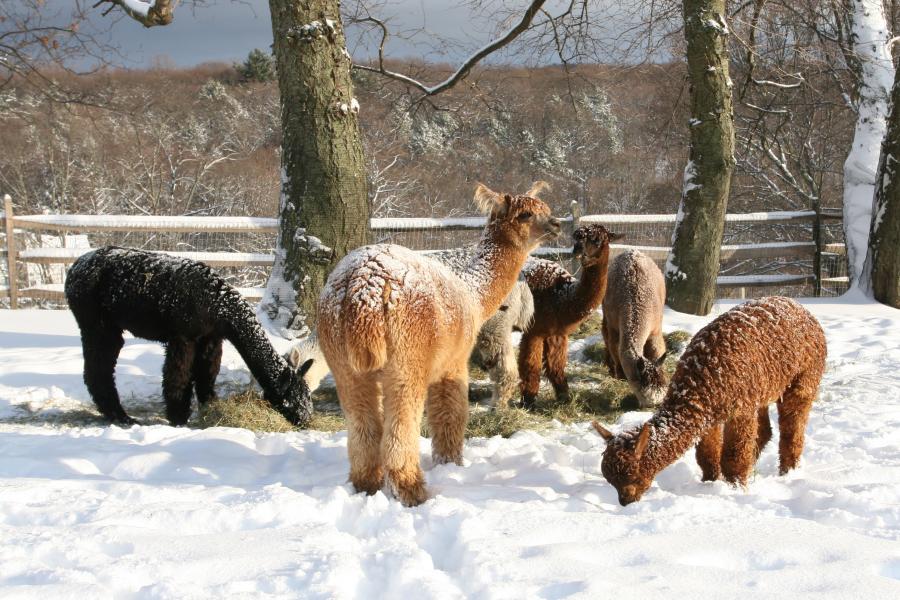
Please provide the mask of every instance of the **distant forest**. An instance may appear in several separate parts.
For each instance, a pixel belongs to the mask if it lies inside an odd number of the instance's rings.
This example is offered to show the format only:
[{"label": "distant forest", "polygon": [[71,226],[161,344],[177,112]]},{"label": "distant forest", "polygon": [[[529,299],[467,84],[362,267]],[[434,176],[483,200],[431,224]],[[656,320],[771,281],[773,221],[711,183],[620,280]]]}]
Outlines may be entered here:
[{"label": "distant forest", "polygon": [[[367,155],[373,216],[446,216],[474,213],[470,199],[476,182],[482,181],[495,189],[523,192],[534,179],[545,179],[552,183],[554,210],[563,214],[574,199],[585,213],[674,213],[679,201],[688,145],[688,93],[683,62],[642,66],[510,67],[483,68],[434,104],[412,105],[404,87],[371,73],[354,72]],[[248,73],[245,65],[208,64],[189,69],[158,68],[136,71],[107,71],[72,79],[66,85],[84,90],[91,102],[61,105],[11,85],[0,92],[0,190],[12,195],[20,213],[40,212],[278,216],[280,126],[277,84],[265,74]],[[841,86],[809,84],[789,93],[790,116],[761,112],[752,97],[736,103],[738,165],[728,211],[808,209],[811,197],[820,197],[823,206],[840,206],[842,166],[852,138],[855,115],[839,93]],[[396,67],[437,81],[449,68],[445,66],[405,64]],[[840,72],[823,73],[831,82]],[[740,66],[731,77],[741,82]]]}]

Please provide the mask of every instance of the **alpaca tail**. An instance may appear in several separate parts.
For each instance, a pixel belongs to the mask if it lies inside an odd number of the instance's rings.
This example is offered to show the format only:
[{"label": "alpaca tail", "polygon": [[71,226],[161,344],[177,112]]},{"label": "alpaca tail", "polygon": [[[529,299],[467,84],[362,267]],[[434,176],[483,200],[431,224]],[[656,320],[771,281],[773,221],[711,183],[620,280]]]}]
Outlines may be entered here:
[{"label": "alpaca tail", "polygon": [[373,372],[381,369],[387,364],[387,298],[390,294],[390,284],[386,283],[382,298],[370,302],[348,302],[345,306],[343,325],[343,338],[346,342],[347,359],[352,369],[358,373]]},{"label": "alpaca tail", "polygon": [[387,344],[385,336],[385,324],[383,319],[372,319],[358,320],[352,324],[348,323],[344,334],[347,341],[348,360],[351,367],[355,372],[362,373],[376,371],[384,367],[387,362]]}]

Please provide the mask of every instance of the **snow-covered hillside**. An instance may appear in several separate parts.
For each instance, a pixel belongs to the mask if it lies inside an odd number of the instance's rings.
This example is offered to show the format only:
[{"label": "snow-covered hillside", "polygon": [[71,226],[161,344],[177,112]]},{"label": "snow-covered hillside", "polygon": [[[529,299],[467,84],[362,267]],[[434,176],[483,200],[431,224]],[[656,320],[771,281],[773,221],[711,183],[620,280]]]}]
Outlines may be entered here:
[{"label": "snow-covered hillside", "polygon": [[[383,495],[355,496],[347,482],[346,435],[315,432],[259,435],[236,429],[189,430],[163,426],[70,428],[8,422],[30,411],[49,415],[79,410],[90,404],[81,381],[81,354],[77,330],[67,311],[0,311],[0,421],[0,505],[0,597],[29,598],[509,598],[770,598],[775,597],[900,598],[900,312],[877,305],[845,302],[807,301],[824,326],[829,342],[828,370],[810,421],[801,467],[783,478],[777,475],[776,443],[767,446],[748,490],[735,490],[722,483],[702,483],[691,453],[663,472],[641,502],[622,508],[599,471],[602,442],[588,425],[561,426],[544,434],[523,431],[509,439],[468,439],[464,466],[431,466],[428,440],[421,440],[422,459],[435,498],[410,510]],[[153,396],[158,403],[162,349],[155,344],[129,339],[118,366],[118,383],[129,413]],[[234,350],[227,350],[220,382],[249,380]],[[669,313],[666,327],[696,330],[708,320]],[[642,421],[647,413],[628,413],[614,429]]]}]

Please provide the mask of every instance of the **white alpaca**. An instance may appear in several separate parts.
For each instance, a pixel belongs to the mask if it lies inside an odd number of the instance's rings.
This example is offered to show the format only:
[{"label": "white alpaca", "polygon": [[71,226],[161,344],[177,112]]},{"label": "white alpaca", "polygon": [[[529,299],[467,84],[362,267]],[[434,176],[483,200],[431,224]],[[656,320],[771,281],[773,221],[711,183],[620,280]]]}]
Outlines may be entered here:
[{"label": "white alpaca", "polygon": [[[515,349],[511,335],[513,331],[523,331],[530,325],[534,312],[534,303],[532,294],[522,276],[504,300],[499,310],[480,329],[471,357],[477,365],[488,370],[493,386],[491,402],[495,407],[505,408],[519,390],[519,374]],[[464,270],[474,250],[469,247],[428,253],[428,256],[435,258],[448,266],[456,272]]]}]

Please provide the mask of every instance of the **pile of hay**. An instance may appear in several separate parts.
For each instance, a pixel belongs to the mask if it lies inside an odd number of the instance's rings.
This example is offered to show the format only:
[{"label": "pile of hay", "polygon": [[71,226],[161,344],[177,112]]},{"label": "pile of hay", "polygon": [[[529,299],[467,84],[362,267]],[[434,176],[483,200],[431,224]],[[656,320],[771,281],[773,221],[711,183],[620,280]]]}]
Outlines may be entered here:
[{"label": "pile of hay", "polygon": [[[248,390],[225,398],[220,398],[201,406],[194,423],[198,428],[221,427],[229,427],[242,428],[258,432],[276,432],[280,433],[300,430],[295,427],[269,405],[256,390]],[[307,429],[326,431],[338,431],[346,427],[342,415],[315,411]]]},{"label": "pile of hay", "polygon": [[[508,437],[517,431],[546,429],[554,420],[565,423],[578,422],[598,418],[613,421],[624,411],[637,409],[639,403],[626,382],[610,377],[604,364],[605,348],[601,341],[585,348],[583,355],[588,360],[570,362],[567,369],[570,385],[569,401],[557,402],[546,384],[532,411],[515,408],[497,410],[472,407],[466,431],[466,437],[491,437],[497,435]],[[248,390],[203,405],[192,424],[201,428],[220,426],[242,428],[258,432],[286,432],[298,430],[279,413],[270,407],[256,390]],[[334,389],[322,387],[313,394],[317,409],[307,429],[333,432],[346,429],[345,421],[339,410]],[[685,331],[676,331],[665,335],[667,347],[670,353],[665,365],[670,374],[674,371],[678,356],[691,336]],[[485,380],[472,386],[477,398],[490,394],[490,386]],[[487,375],[482,371],[474,369],[473,381]],[[423,435],[427,435],[427,425],[423,423]]]},{"label": "pile of hay", "polygon": [[201,428],[218,427],[216,426],[242,428],[254,431],[279,432],[288,432],[296,429],[282,415],[273,409],[269,405],[256,391],[249,390],[226,398],[218,398],[201,406],[196,419],[196,425]]}]

